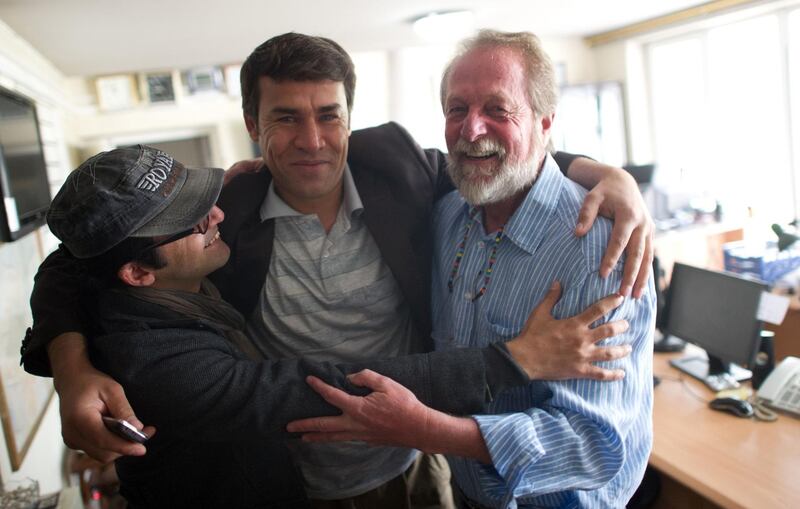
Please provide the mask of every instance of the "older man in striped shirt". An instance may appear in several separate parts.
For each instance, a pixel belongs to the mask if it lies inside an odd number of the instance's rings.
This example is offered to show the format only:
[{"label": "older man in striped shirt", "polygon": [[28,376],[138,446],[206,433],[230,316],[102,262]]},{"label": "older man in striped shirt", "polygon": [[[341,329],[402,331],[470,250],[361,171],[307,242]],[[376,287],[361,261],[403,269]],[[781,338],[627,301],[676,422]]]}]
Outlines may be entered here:
[{"label": "older man in striped shirt", "polygon": [[[610,237],[612,223],[599,219],[585,237],[577,238],[572,232],[586,191],[564,178],[547,151],[557,98],[553,67],[534,34],[485,31],[467,41],[446,70],[441,84],[451,176],[459,189],[438,202],[434,217],[435,255],[433,273],[433,335],[438,349],[483,346],[493,341],[512,339],[525,328],[528,315],[540,301],[560,299],[553,312],[558,319],[576,315],[599,299],[617,291],[624,273],[619,263],[607,278],[600,275],[601,258]],[[624,507],[641,480],[652,443],[652,334],[656,310],[652,280],[639,299],[625,299],[617,309],[597,321],[598,331],[619,319],[629,326],[607,343],[632,345],[631,356],[603,366],[626,370],[622,382],[605,383],[589,380],[540,381],[496,395],[486,415],[459,418],[443,415],[421,406],[398,387],[383,385],[367,398],[349,397],[315,384],[326,398],[343,408],[351,426],[340,426],[339,433],[310,435],[307,439],[359,438],[376,443],[400,444],[448,454],[462,508],[500,507]]]},{"label": "older man in striped shirt", "polygon": [[[434,333],[438,348],[466,347],[514,337],[524,327],[527,314],[551,291],[564,291],[553,313],[558,317],[575,315],[599,298],[615,292],[623,275],[620,265],[606,278],[599,277],[600,262],[610,236],[611,222],[598,220],[587,236],[577,239],[571,232],[586,191],[564,179],[546,150],[557,99],[552,65],[533,34],[509,34],[486,31],[466,43],[444,74],[442,89],[451,176],[459,189],[439,202],[435,215],[436,254],[433,279]],[[623,507],[640,483],[651,447],[652,339],[655,302],[651,285],[640,299],[629,299],[599,322],[626,320],[630,328],[610,341],[632,345],[632,356],[613,365],[626,370],[625,381],[603,385],[590,381],[531,382],[528,386],[504,392],[490,404],[489,414],[473,417],[486,451],[482,459],[451,457],[451,466],[466,507]]]}]

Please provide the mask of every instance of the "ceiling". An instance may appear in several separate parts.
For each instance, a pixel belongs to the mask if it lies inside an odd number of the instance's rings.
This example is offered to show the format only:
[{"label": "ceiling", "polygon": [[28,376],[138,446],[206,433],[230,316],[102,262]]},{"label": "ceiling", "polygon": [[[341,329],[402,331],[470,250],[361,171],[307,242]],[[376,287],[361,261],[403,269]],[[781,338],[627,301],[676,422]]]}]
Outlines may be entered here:
[{"label": "ceiling", "polygon": [[85,76],[165,68],[185,68],[200,65],[240,62],[257,45],[273,35],[293,31],[332,37],[350,51],[385,49],[425,44],[411,30],[409,20],[432,11],[468,8],[475,12],[476,26],[513,30],[529,30],[546,37],[589,35],[703,3],[697,0],[559,0],[459,0],[338,0],[257,0],[0,0],[0,18],[68,76]]}]

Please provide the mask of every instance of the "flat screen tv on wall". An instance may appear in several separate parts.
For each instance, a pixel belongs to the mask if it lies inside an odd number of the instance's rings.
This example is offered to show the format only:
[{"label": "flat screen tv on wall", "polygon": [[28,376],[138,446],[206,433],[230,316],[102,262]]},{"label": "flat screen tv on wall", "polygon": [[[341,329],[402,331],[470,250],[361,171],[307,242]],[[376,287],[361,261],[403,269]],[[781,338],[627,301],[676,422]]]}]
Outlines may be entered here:
[{"label": "flat screen tv on wall", "polygon": [[0,191],[2,195],[2,206],[0,206],[0,241],[6,242],[16,240],[30,232],[45,222],[45,216],[51,199],[35,104],[29,99],[0,87]]}]

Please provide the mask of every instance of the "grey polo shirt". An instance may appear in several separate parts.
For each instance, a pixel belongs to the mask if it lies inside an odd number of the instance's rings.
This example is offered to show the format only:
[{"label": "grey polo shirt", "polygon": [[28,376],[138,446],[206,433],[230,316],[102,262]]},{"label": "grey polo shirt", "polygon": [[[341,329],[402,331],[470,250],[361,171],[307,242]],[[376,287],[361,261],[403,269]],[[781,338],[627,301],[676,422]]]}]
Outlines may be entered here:
[{"label": "grey polo shirt", "polygon": [[[278,196],[272,183],[260,211],[261,220],[275,219],[275,233],[269,270],[256,308],[248,323],[248,332],[262,352],[269,358],[304,357],[318,361],[352,362],[370,358],[386,358],[410,353],[414,331],[409,308],[392,273],[382,258],[377,245],[362,219],[363,206],[347,166],[343,178],[343,201],[333,226],[327,234],[317,216],[301,214],[290,207]],[[416,451],[385,447],[369,447],[361,443],[350,442],[339,444],[291,444],[294,457],[303,472],[310,498],[335,499],[353,496],[366,492],[401,474],[415,457]]]}]

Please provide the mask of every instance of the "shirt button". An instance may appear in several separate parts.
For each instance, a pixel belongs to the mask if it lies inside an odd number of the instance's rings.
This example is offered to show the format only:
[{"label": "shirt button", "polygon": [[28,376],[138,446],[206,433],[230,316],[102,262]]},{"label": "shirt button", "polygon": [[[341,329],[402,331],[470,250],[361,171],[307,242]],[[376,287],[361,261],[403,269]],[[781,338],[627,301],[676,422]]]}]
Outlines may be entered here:
[{"label": "shirt button", "polygon": [[472,293],[470,292],[465,292],[464,297],[467,300],[471,300],[472,296]]},{"label": "shirt button", "polygon": [[485,243],[482,241],[481,240],[478,244],[478,248],[483,249],[485,248]]}]

